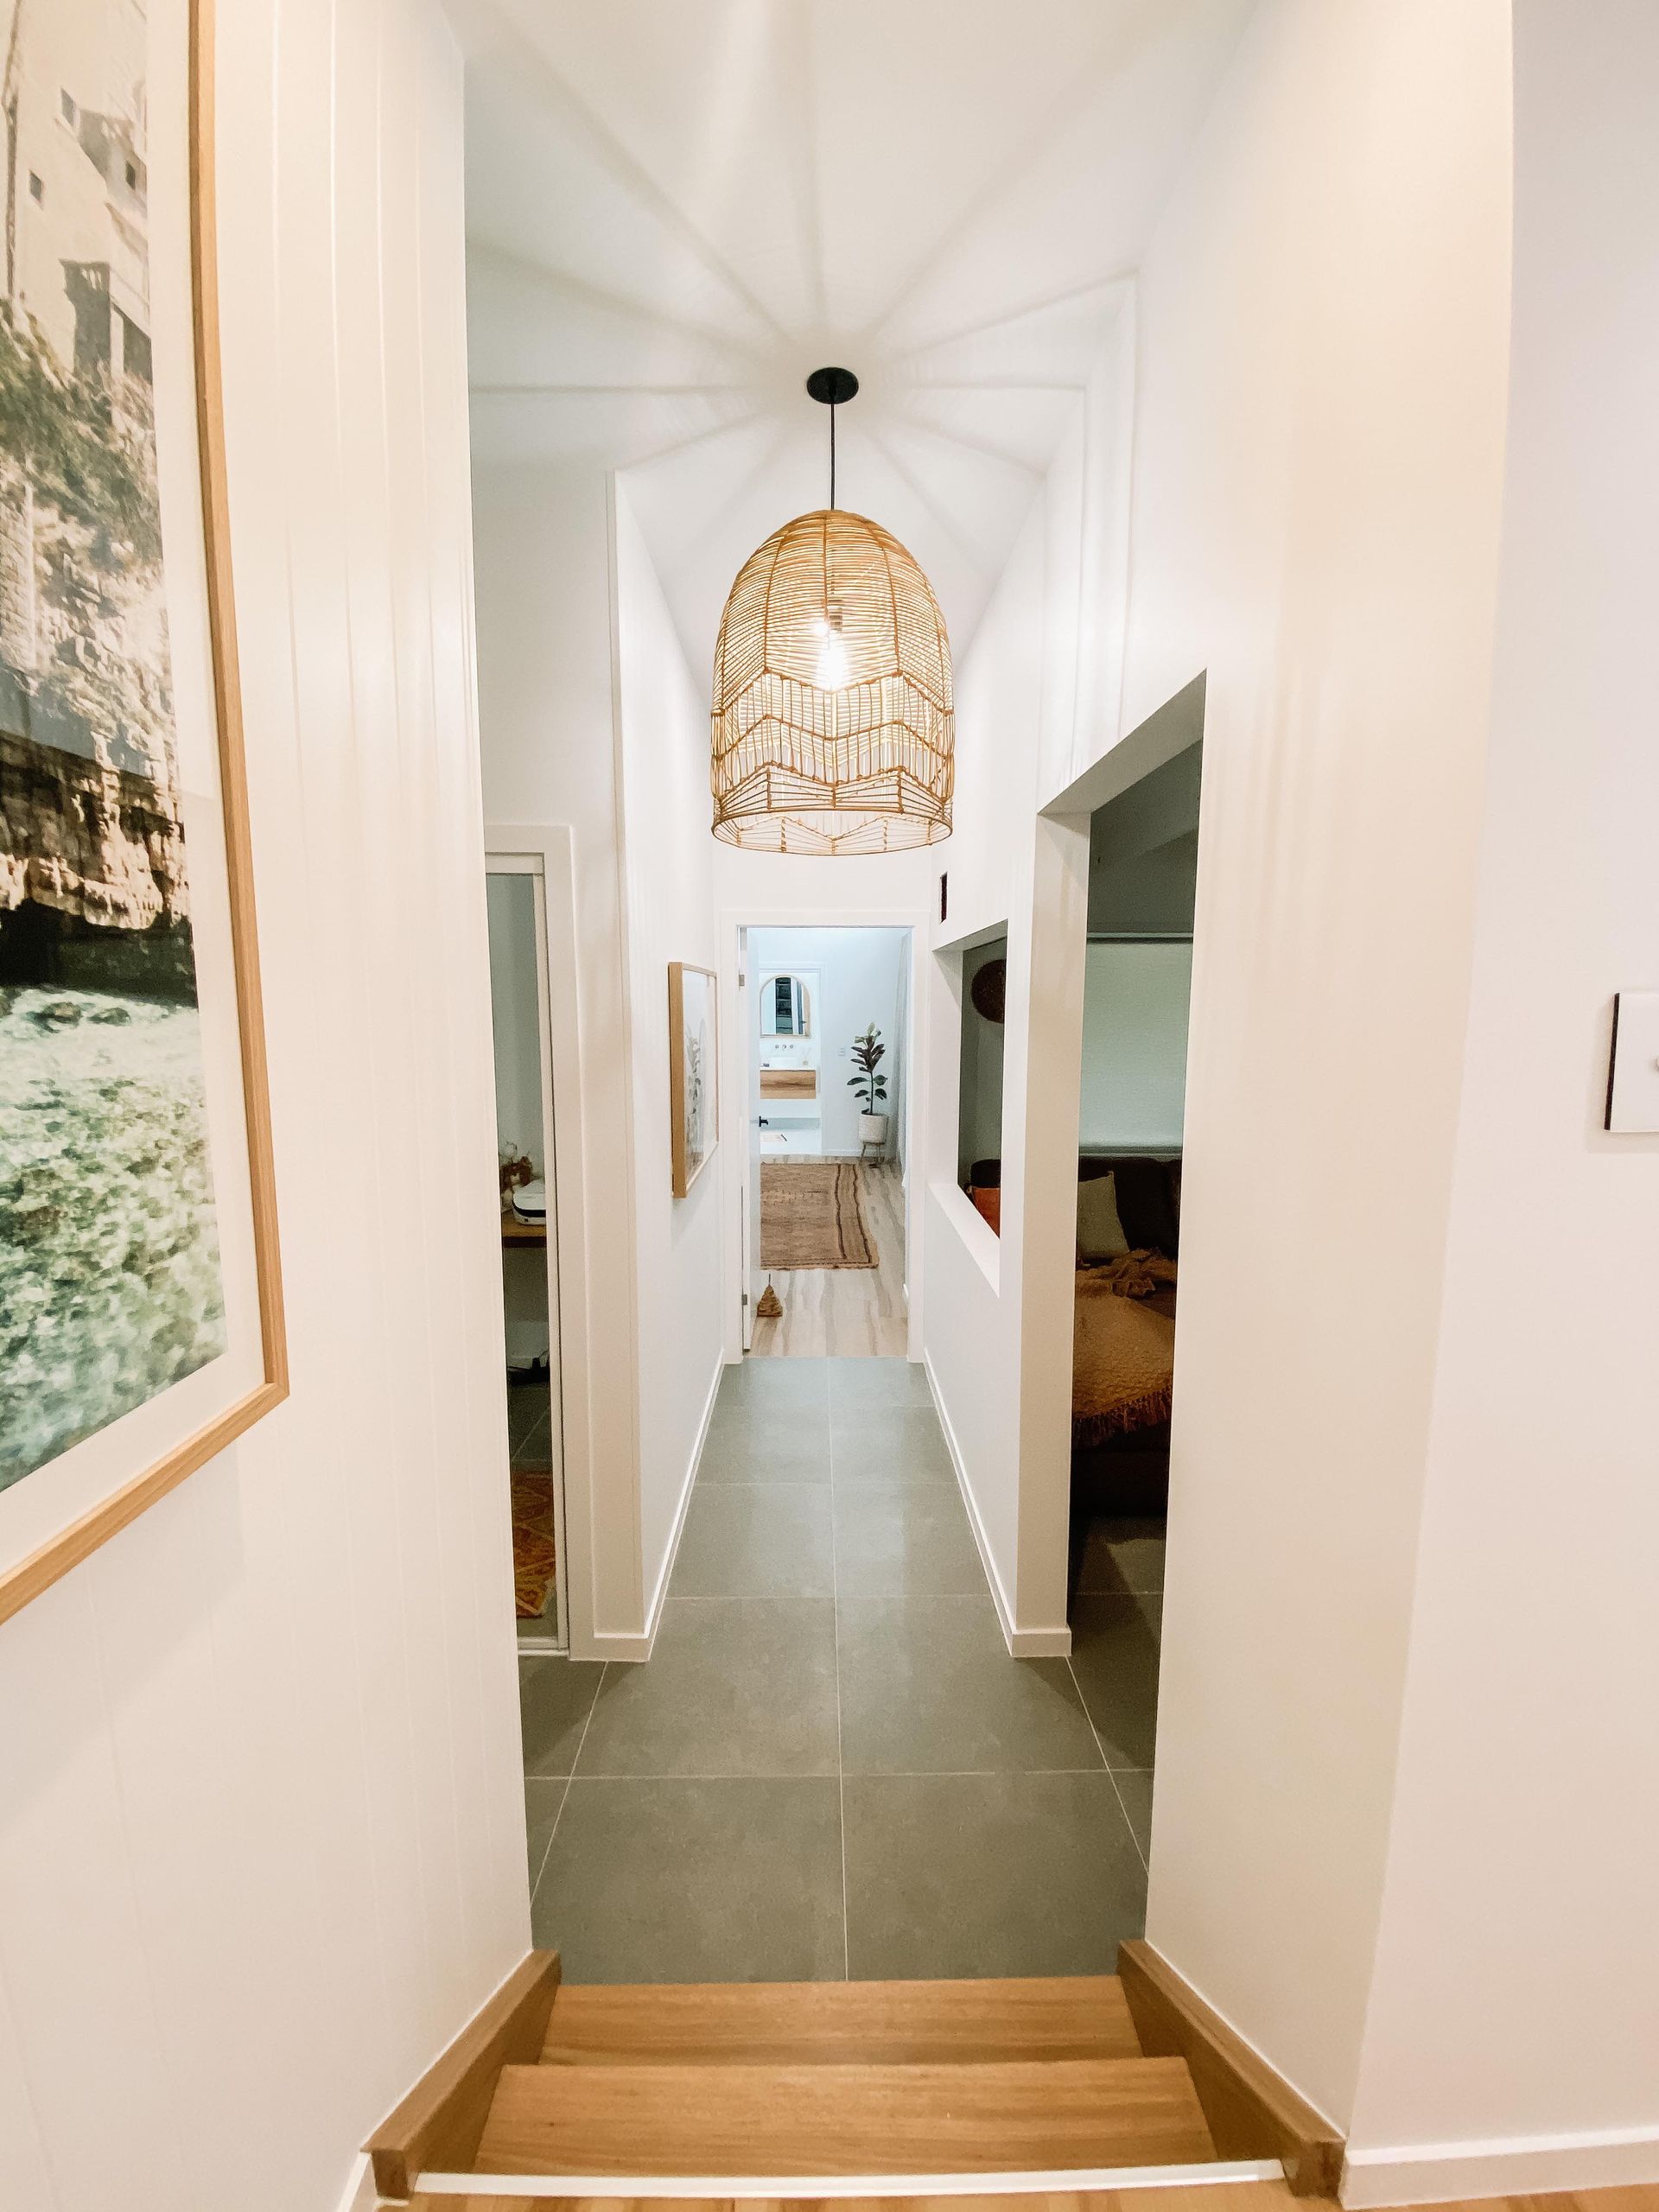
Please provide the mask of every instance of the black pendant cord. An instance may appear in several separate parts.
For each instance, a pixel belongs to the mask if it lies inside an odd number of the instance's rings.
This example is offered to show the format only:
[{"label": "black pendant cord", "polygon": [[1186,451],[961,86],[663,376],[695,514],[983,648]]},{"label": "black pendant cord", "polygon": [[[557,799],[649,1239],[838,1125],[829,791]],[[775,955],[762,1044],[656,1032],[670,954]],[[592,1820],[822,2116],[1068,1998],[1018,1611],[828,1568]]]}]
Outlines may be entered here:
[{"label": "black pendant cord", "polygon": [[815,370],[806,380],[806,391],[813,399],[830,407],[830,508],[833,512],[836,505],[836,416],[839,405],[857,396],[860,381],[853,372],[841,367],[830,366]]}]

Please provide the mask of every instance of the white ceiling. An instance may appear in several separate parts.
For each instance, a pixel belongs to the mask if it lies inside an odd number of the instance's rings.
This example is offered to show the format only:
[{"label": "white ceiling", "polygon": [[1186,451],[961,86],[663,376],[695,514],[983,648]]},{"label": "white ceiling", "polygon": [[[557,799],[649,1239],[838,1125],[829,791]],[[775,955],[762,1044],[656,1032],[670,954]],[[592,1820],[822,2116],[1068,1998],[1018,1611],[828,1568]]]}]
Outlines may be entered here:
[{"label": "white ceiling", "polygon": [[839,416],[839,502],[873,516],[911,547],[935,583],[959,653],[984,607],[1243,21],[1251,0],[449,0],[468,52],[467,189],[474,446],[485,461],[589,457],[628,470],[626,483],[695,673],[706,682],[720,612],[738,566],[779,523],[827,501],[826,413],[804,395],[804,375],[823,362],[853,367],[864,389]]}]

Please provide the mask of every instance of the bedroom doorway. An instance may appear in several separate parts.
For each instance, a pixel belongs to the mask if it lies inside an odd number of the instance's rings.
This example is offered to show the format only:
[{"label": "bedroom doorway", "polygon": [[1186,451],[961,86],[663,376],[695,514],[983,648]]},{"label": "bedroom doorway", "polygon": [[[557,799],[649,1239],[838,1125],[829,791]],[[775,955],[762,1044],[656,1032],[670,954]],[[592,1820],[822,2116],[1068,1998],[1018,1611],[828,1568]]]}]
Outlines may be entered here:
[{"label": "bedroom doorway", "polygon": [[747,1157],[741,1198],[745,1351],[757,1357],[904,1357],[908,1350],[907,1212],[912,932],[908,926],[750,925],[738,934],[745,1074]]},{"label": "bedroom doorway", "polygon": [[1154,1779],[1181,1224],[1184,1111],[1198,876],[1199,804],[1203,770],[1203,684],[1165,709],[1179,731],[1173,750],[1090,815],[1079,1106],[1068,1602],[1074,1670],[1132,1823],[1142,1838],[1149,1833]]}]

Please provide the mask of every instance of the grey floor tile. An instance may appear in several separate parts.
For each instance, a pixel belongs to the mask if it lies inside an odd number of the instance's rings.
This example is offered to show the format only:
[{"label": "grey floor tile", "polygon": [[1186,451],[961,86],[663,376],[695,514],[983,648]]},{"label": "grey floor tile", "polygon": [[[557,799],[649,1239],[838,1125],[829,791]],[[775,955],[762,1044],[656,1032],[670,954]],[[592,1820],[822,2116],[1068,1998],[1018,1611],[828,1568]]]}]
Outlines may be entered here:
[{"label": "grey floor tile", "polygon": [[1097,1517],[1091,1522],[1085,1541],[1077,1587],[1084,1594],[1102,1595],[1161,1592],[1164,1586],[1165,1525],[1161,1520]]},{"label": "grey floor tile", "polygon": [[569,1982],[794,1980],[842,1978],[845,1967],[838,1783],[831,1779],[573,1781],[532,1908],[532,1941],[559,1950]]},{"label": "grey floor tile", "polygon": [[525,1775],[531,1777],[569,1774],[604,1671],[603,1664],[545,1656],[519,1660],[521,1718]]},{"label": "grey floor tile", "polygon": [[851,1479],[908,1479],[956,1484],[956,1475],[938,1418],[931,1407],[909,1405],[881,1408],[863,1405],[836,1412],[831,1420],[836,1474]]},{"label": "grey floor tile", "polygon": [[528,1432],[549,1416],[550,1407],[550,1389],[546,1383],[510,1385],[507,1393],[508,1428],[510,1441],[516,1446]]},{"label": "grey floor tile", "polygon": [[1065,1660],[1016,1660],[1008,1654],[990,1597],[842,1599],[839,1607],[842,1755],[846,1773],[948,1774],[980,1771],[1101,1769],[1101,1752]]},{"label": "grey floor tile", "polygon": [[540,1875],[567,1786],[567,1778],[527,1779],[524,1785],[529,1882],[532,1897]]},{"label": "grey floor tile", "polygon": [[923,1364],[899,1357],[853,1357],[827,1361],[832,1408],[838,1412],[861,1407],[932,1406],[931,1395]]},{"label": "grey floor tile", "polygon": [[829,1403],[829,1370],[831,1363],[825,1359],[753,1356],[726,1368],[716,1406],[716,1417],[735,1407],[812,1416],[823,1414]]},{"label": "grey floor tile", "polygon": [[1109,1776],[1103,1774],[849,1777],[843,1783],[849,1971],[855,1979],[953,1978],[1112,1973],[1119,1943],[1144,1931],[1146,1874]]},{"label": "grey floor tile", "polygon": [[551,1433],[550,1416],[543,1413],[540,1420],[528,1428],[512,1446],[510,1453],[511,1465],[517,1466],[545,1467],[550,1464]]},{"label": "grey floor tile", "polygon": [[697,1480],[705,1483],[829,1483],[831,1466],[830,1433],[827,1417],[741,1407],[716,1413],[705,1443]]},{"label": "grey floor tile", "polygon": [[836,1592],[841,1598],[893,1595],[988,1595],[985,1574],[959,1492],[953,1485],[915,1481],[854,1482],[837,1476],[834,1489]]},{"label": "grey floor tile", "polygon": [[1143,1857],[1149,1857],[1151,1821],[1154,1775],[1150,1770],[1115,1770],[1112,1777]]},{"label": "grey floor tile", "polygon": [[830,1599],[669,1599],[652,1658],[645,1664],[609,1667],[585,1736],[576,1771],[582,1776],[834,1775],[837,1770],[836,1628]]},{"label": "grey floor tile", "polygon": [[720,1484],[698,1483],[692,1494],[670,1592],[677,1598],[776,1596],[832,1597],[830,1491],[825,1486]]},{"label": "grey floor tile", "polygon": [[1137,1597],[1079,1597],[1071,1603],[1072,1647],[1071,1665],[1109,1766],[1145,1770],[1154,1766],[1159,1649],[1157,1635]]}]

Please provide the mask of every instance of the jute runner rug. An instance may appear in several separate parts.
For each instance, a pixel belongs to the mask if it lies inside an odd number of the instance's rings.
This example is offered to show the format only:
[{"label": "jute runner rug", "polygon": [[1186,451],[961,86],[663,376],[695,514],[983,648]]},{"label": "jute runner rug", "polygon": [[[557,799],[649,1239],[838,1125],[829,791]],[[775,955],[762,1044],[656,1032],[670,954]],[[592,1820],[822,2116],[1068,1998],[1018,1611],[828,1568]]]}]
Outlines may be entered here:
[{"label": "jute runner rug", "polygon": [[875,1268],[878,1257],[859,1203],[860,1171],[852,1162],[766,1160],[761,1163],[760,1267],[782,1270]]}]

